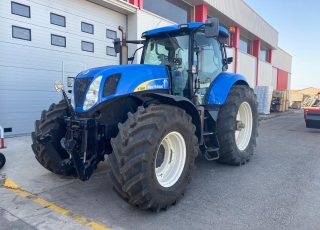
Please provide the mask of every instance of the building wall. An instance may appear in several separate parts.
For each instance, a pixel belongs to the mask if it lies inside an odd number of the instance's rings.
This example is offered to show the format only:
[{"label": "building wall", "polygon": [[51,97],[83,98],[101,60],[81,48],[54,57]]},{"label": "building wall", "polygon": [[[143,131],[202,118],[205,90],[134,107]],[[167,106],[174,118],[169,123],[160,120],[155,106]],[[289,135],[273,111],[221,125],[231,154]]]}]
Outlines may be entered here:
[{"label": "building wall", "polygon": [[272,86],[273,84],[273,72],[272,65],[266,62],[259,60],[258,78],[258,86]]},{"label": "building wall", "polygon": [[250,86],[250,87],[254,88],[256,84],[256,58],[243,52],[239,51],[238,58],[238,69],[237,73],[238,73],[244,76],[247,80]]},{"label": "building wall", "polygon": [[204,4],[208,6],[208,14],[213,17],[218,17],[225,25],[230,26],[241,26],[243,29],[244,35],[252,40],[259,38],[263,40],[267,49],[271,48],[276,49],[278,46],[278,32],[270,25],[259,15],[252,9],[242,0],[184,0],[192,5],[197,5]]},{"label": "building wall", "polygon": [[[65,79],[64,86],[68,89],[66,81],[69,76],[74,77],[81,71],[85,69],[99,66],[119,64],[119,57],[110,56],[106,55],[106,46],[113,46],[112,39],[106,38],[106,28],[119,32],[117,28],[120,25],[126,28],[126,16],[114,11],[84,0],[57,0],[53,1],[47,0],[36,0],[32,1],[22,0],[15,1],[30,7],[31,17],[29,18],[11,14],[11,0],[0,1],[0,25],[1,29],[0,38],[1,49],[0,62],[0,103],[2,107],[0,118],[0,125],[5,128],[12,127],[12,132],[6,135],[18,135],[30,133],[33,129],[35,120],[40,118],[41,111],[49,108],[50,104],[62,100],[62,95],[54,90],[53,83],[57,80],[63,81],[63,75]],[[12,38],[12,25],[31,29],[31,41]],[[66,27],[57,26],[50,23],[50,12],[66,17]],[[51,34],[62,36],[66,37],[66,47],[51,46]],[[81,22],[89,23],[94,25],[94,34],[81,32]],[[94,43],[94,52],[81,51],[81,41],[86,41]]]},{"label": "building wall", "polygon": [[289,73],[291,73],[292,67],[292,56],[280,48],[276,49],[278,50],[273,50],[272,53],[272,65],[277,68],[280,69],[281,69]]},{"label": "building wall", "polygon": [[272,85],[270,85],[274,88],[272,89],[277,89],[277,68],[273,67],[272,67]]},{"label": "building wall", "polygon": [[278,42],[278,32],[273,28],[260,16],[243,1],[241,0],[204,0],[209,4],[220,11],[227,16],[232,20],[244,28],[260,38],[272,46],[272,47],[277,48]]},{"label": "building wall", "polygon": [[[175,24],[175,23],[168,20],[143,9],[138,9],[135,14],[132,14],[128,16],[128,40],[141,40],[141,37],[142,33],[148,30],[152,29],[171,25]],[[128,45],[129,49],[129,56],[131,56],[138,47],[141,47],[141,45],[136,45],[130,44]],[[142,49],[137,52],[134,63],[139,63],[141,58],[142,50]]]}]

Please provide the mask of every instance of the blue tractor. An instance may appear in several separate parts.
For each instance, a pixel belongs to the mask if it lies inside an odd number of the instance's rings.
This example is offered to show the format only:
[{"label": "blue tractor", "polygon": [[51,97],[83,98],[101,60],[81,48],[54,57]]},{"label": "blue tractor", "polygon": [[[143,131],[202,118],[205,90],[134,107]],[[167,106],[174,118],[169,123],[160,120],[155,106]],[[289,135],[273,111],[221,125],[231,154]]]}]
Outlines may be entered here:
[{"label": "blue tractor", "polygon": [[[228,65],[232,62],[232,58],[227,58],[225,41],[229,36],[228,30],[220,26],[218,18],[210,18],[204,23],[197,22],[170,26],[149,30],[142,34],[142,41],[127,41],[123,28],[119,27],[122,32],[122,40],[118,39],[114,41],[115,51],[120,54],[120,65],[94,68],[79,73],[74,82],[71,101],[68,99],[61,83],[55,82],[56,91],[62,91],[65,99],[56,104],[52,104],[49,109],[42,112],[41,119],[35,122],[35,130],[32,134],[32,148],[39,163],[45,168],[57,174],[75,174],[83,181],[88,180],[100,161],[104,161],[106,154],[110,167],[109,176],[113,184],[114,191],[127,202],[139,208],[157,211],[168,208],[183,196],[190,180],[196,156],[202,155],[208,160],[217,160],[225,164],[242,165],[249,161],[256,143],[258,119],[256,96],[243,76],[226,72]],[[127,51],[127,43],[143,44],[141,63],[128,65],[128,60],[132,61],[134,57],[128,58]]]}]

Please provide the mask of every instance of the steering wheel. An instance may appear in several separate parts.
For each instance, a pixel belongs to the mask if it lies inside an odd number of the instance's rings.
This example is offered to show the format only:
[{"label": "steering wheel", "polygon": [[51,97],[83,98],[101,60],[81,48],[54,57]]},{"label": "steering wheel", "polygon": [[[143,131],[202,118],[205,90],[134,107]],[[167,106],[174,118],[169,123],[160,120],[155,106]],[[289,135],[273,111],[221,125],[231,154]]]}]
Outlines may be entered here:
[{"label": "steering wheel", "polygon": [[163,54],[159,54],[158,56],[158,60],[161,61],[168,60],[168,56],[167,56]]}]

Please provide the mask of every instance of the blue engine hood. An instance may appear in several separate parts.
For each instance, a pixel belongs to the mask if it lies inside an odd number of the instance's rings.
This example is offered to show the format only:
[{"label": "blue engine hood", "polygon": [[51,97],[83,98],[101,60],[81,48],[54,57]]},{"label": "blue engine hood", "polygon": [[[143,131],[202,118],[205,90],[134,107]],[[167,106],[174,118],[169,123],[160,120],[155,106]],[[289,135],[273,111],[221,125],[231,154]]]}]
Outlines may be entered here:
[{"label": "blue engine hood", "polygon": [[[100,87],[98,99],[97,103],[91,108],[89,110],[85,111],[80,107],[75,108],[76,112],[88,112],[102,102],[119,96],[139,91],[149,90],[156,89],[170,89],[170,83],[166,66],[155,65],[139,64],[133,64],[131,65],[120,65],[100,67],[90,69],[82,72],[78,74],[77,78],[86,78],[93,77],[94,79],[103,75]],[[106,80],[108,77],[120,73],[121,77],[117,87],[116,93],[112,95],[106,97],[102,97],[103,88]],[[83,103],[85,99],[85,95],[84,98]]]}]

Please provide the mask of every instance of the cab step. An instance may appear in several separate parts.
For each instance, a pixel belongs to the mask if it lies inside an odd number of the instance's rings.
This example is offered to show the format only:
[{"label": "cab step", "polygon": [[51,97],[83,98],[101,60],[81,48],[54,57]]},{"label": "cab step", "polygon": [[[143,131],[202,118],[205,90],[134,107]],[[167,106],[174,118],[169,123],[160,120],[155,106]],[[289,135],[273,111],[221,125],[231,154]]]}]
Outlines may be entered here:
[{"label": "cab step", "polygon": [[215,133],[213,132],[205,132],[204,131],[203,136],[213,135]]},{"label": "cab step", "polygon": [[209,161],[211,161],[219,159],[219,148],[217,147],[208,147],[210,148],[206,148],[206,150],[204,154],[205,158]]}]

